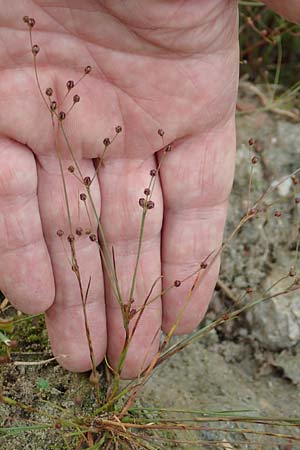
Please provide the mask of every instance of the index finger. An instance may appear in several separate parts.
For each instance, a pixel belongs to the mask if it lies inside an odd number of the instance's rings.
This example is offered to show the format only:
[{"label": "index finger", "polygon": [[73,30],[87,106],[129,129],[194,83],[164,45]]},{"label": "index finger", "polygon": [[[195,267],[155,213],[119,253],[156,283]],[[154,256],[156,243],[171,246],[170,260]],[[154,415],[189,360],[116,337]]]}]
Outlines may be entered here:
[{"label": "index finger", "polygon": [[3,138],[0,141],[0,264],[0,287],[10,301],[17,309],[30,314],[44,312],[52,303],[54,299],[54,282],[50,258],[44,239],[39,211],[37,196],[37,174],[35,160],[31,151],[26,147],[9,139]]}]

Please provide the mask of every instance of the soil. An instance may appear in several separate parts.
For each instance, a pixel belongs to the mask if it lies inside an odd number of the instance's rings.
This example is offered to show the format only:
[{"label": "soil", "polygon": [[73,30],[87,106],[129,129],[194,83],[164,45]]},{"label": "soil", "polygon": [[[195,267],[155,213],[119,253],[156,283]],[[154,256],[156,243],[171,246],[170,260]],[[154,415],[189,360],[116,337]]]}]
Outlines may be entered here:
[{"label": "soil", "polygon": [[[295,315],[299,303],[297,295],[293,294],[293,302],[288,295],[280,297],[280,308],[273,300],[259,305],[250,313],[241,315],[238,319],[227,322],[204,338],[175,356],[165,364],[157,369],[145,387],[138,401],[141,408],[149,407],[210,411],[244,411],[255,416],[262,415],[277,417],[300,417],[300,345],[299,316]],[[264,201],[264,206],[272,204],[252,219],[238,235],[237,239],[224,252],[220,277],[206,321],[213,319],[232,306],[250,286],[252,299],[281,276],[286,276],[294,262],[296,257],[299,222],[298,208],[294,199],[298,190],[297,181],[289,178]],[[239,221],[248,206],[249,174],[252,156],[256,156],[260,159],[253,169],[251,198],[253,203],[272,183],[300,167],[300,131],[299,126],[272,114],[259,110],[255,113],[237,115],[238,146],[236,176],[230,203],[226,233],[227,237]],[[7,363],[0,366],[0,381],[4,394],[23,403],[32,405],[40,413],[0,404],[0,426],[12,426],[47,421],[47,417],[42,415],[42,411],[59,417],[62,413],[59,406],[79,415],[92,409],[95,400],[88,383],[88,376],[68,373],[52,362],[46,365],[28,366],[15,366]],[[233,432],[222,433],[217,429],[193,432],[192,438],[208,442],[200,444],[177,444],[175,448],[260,449],[288,450],[300,449],[300,442],[275,439],[258,434],[264,430],[272,430],[264,425],[255,425],[256,435],[234,433],[234,429],[244,426],[228,422],[227,427],[231,428]],[[30,321],[20,322],[12,336],[20,343],[13,358],[26,361],[43,360],[51,356],[43,319],[37,318]],[[38,450],[65,449],[58,429],[38,429],[33,432],[0,436],[0,450]],[[299,430],[288,429],[288,433],[300,436]],[[187,435],[183,433],[175,434],[178,439],[186,439]],[[252,137],[256,143],[249,148],[248,141]],[[172,444],[160,445],[160,448],[171,448]],[[105,384],[104,373],[100,381]]]}]

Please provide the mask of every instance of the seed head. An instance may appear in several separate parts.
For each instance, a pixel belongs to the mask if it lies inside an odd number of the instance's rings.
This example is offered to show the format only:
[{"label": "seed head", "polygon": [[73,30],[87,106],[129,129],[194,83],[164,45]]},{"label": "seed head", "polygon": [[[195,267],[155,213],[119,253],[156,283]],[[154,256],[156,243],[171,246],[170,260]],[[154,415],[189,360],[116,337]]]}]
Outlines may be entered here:
[{"label": "seed head", "polygon": [[157,172],[156,169],[151,169],[150,171],[150,175],[151,177],[155,177]]},{"label": "seed head", "polygon": [[85,201],[86,201],[87,197],[85,193],[81,193],[80,196],[80,200]]},{"label": "seed head", "polygon": [[5,364],[11,362],[11,360],[9,356],[7,355],[0,355],[0,364]]},{"label": "seed head", "polygon": [[278,210],[277,209],[274,213],[274,216],[278,218],[282,216],[282,212]]},{"label": "seed head", "polygon": [[132,308],[129,312],[129,320],[130,320],[136,315],[137,311],[135,308]]},{"label": "seed head", "polygon": [[254,165],[258,163],[259,159],[257,156],[253,156],[251,160],[252,164],[254,164]]},{"label": "seed head", "polygon": [[92,69],[90,65],[86,66],[84,70],[85,74],[89,74],[90,73]]},{"label": "seed head", "polygon": [[140,198],[139,200],[139,204],[143,209],[145,205],[145,199],[144,198]]},{"label": "seed head", "polygon": [[45,92],[48,97],[51,97],[53,94],[53,89],[50,87],[48,87]]},{"label": "seed head", "polygon": [[300,184],[299,183],[299,178],[295,176],[292,176],[291,178],[294,185]]},{"label": "seed head", "polygon": [[18,345],[18,341],[14,339],[12,340],[10,340],[9,347],[12,348],[16,348]]},{"label": "seed head", "polygon": [[89,239],[93,242],[95,242],[97,239],[97,237],[94,233],[89,235]]},{"label": "seed head", "polygon": [[295,203],[298,204],[300,203],[300,197],[296,197],[295,199]]},{"label": "seed head", "polygon": [[35,56],[39,53],[40,49],[38,45],[36,44],[32,46],[32,52],[34,56],[35,54]]},{"label": "seed head", "polygon": [[116,126],[115,128],[115,132],[118,134],[122,132],[122,127],[120,126]]},{"label": "seed head", "polygon": [[154,208],[155,206],[154,202],[152,200],[148,200],[150,201],[147,201],[146,206],[147,210],[148,208],[149,210]]},{"label": "seed head", "polygon": [[92,181],[91,182],[91,178],[88,176],[86,177],[85,177],[83,181],[85,182],[83,183],[87,186],[90,186]]},{"label": "seed head", "polygon": [[75,84],[73,80],[68,80],[70,81],[67,81],[66,85],[68,90],[71,91],[69,90],[73,89]]},{"label": "seed head", "polygon": [[103,143],[105,146],[109,146],[111,142],[109,138],[105,138],[103,141]]},{"label": "seed head", "polygon": [[289,271],[289,276],[291,277],[295,277],[296,275],[295,267],[293,266],[292,265]]},{"label": "seed head", "polygon": [[28,23],[29,27],[32,28],[34,27],[35,23],[35,19],[33,18],[29,18]]},{"label": "seed head", "polygon": [[202,262],[200,265],[201,270],[202,269],[206,269],[208,265],[206,262]]},{"label": "seed head", "polygon": [[99,383],[100,376],[98,372],[96,370],[96,373],[94,373],[92,372],[89,378],[90,383],[94,385],[98,385]]},{"label": "seed head", "polygon": [[69,242],[69,243],[73,243],[75,239],[74,235],[70,234],[70,236],[69,234],[67,238]]},{"label": "seed head", "polygon": [[29,16],[24,16],[23,18],[23,22],[28,24],[29,22]]},{"label": "seed head", "polygon": [[50,104],[50,108],[52,112],[53,111],[54,113],[55,109],[56,111],[57,105],[56,101],[52,101]]},{"label": "seed head", "polygon": [[257,214],[258,211],[257,208],[251,208],[248,213],[249,215],[253,215]]},{"label": "seed head", "polygon": [[63,111],[62,110],[59,114],[59,120],[61,121],[65,120],[66,116],[66,113]]},{"label": "seed head", "polygon": [[246,293],[249,294],[253,292],[253,288],[249,286],[246,288]]},{"label": "seed head", "polygon": [[81,227],[77,227],[75,233],[76,231],[76,235],[81,236],[83,233],[83,229]]},{"label": "seed head", "polygon": [[76,93],[73,97],[73,101],[74,103],[78,103],[80,100],[80,96],[77,94]]},{"label": "seed head", "polygon": [[68,170],[70,173],[74,173],[75,170],[74,166],[70,165],[68,168]]},{"label": "seed head", "polygon": [[158,135],[162,137],[163,137],[165,133],[163,129],[158,129]]},{"label": "seed head", "polygon": [[170,145],[169,145],[165,148],[165,152],[170,152],[172,150],[172,146]]},{"label": "seed head", "polygon": [[250,146],[254,145],[255,141],[254,138],[251,137],[248,141],[249,146]]},{"label": "seed head", "polygon": [[149,196],[151,192],[149,188],[145,188],[144,190],[144,194],[147,196]]},{"label": "seed head", "polygon": [[90,235],[91,233],[91,231],[88,227],[85,231],[86,236],[87,235]]},{"label": "seed head", "polygon": [[174,284],[175,287],[179,287],[181,285],[181,281],[180,280],[176,280],[175,279]]},{"label": "seed head", "polygon": [[56,236],[62,237],[64,235],[64,231],[62,229],[58,229],[60,230],[57,230],[56,234],[58,235]]}]

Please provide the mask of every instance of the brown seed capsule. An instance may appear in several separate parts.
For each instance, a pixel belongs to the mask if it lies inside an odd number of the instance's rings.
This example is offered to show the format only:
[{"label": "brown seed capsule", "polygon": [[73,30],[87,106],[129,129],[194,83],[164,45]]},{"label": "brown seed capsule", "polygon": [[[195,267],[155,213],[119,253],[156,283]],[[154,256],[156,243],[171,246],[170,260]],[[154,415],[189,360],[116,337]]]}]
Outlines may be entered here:
[{"label": "brown seed capsule", "polygon": [[77,227],[75,233],[76,231],[76,235],[81,236],[82,236],[83,233],[83,229],[81,227]]},{"label": "brown seed capsule", "polygon": [[162,137],[163,137],[165,133],[163,129],[158,129],[158,135]]},{"label": "brown seed capsule", "polygon": [[278,218],[282,216],[282,212],[278,210],[274,212],[274,216]]},{"label": "brown seed capsule", "polygon": [[129,313],[129,320],[130,320],[136,315],[137,311],[135,308],[132,308]]},{"label": "brown seed capsule", "polygon": [[202,262],[200,265],[201,269],[206,269],[208,265],[206,262]]},{"label": "brown seed capsule", "polygon": [[18,344],[17,340],[14,339],[10,341],[9,346],[11,348],[15,348],[19,345]]},{"label": "brown seed capsule", "polygon": [[23,18],[23,22],[28,24],[29,22],[29,16],[24,16]]},{"label": "brown seed capsule", "polygon": [[295,199],[295,203],[298,204],[300,203],[300,197],[296,197]]},{"label": "brown seed capsule", "polygon": [[63,111],[62,110],[59,114],[59,120],[61,121],[65,120],[66,116],[66,113]]},{"label": "brown seed capsule", "polygon": [[91,230],[87,228],[85,231],[86,236],[87,235],[90,235],[91,234]]},{"label": "brown seed capsule", "polygon": [[148,200],[150,201],[147,201],[146,206],[147,210],[148,208],[149,210],[154,208],[155,206],[154,202],[152,200]]},{"label": "brown seed capsule", "polygon": [[87,197],[85,193],[81,193],[80,196],[80,200],[85,201],[86,201]]},{"label": "brown seed capsule", "polygon": [[296,275],[295,267],[293,266],[292,265],[289,271],[289,276],[291,277],[295,277]]},{"label": "brown seed capsule", "polygon": [[38,45],[36,44],[32,46],[32,52],[34,56],[35,54],[35,56],[39,53],[40,49]]},{"label": "brown seed capsule", "polygon": [[62,237],[64,235],[64,231],[60,229],[58,230],[57,230],[56,234],[58,235],[56,236]]},{"label": "brown seed capsule", "polygon": [[34,27],[35,23],[35,19],[33,18],[29,18],[28,23],[29,27],[32,28]]},{"label": "brown seed capsule", "polygon": [[69,80],[68,82],[67,80],[66,86],[69,91],[74,88],[75,83],[74,82],[73,80]]},{"label": "brown seed capsule", "polygon": [[89,378],[90,383],[94,385],[98,385],[99,383],[100,375],[97,371],[94,373],[92,372]]},{"label": "brown seed capsule", "polygon": [[5,364],[10,362],[10,357],[7,355],[0,355],[0,364]]},{"label": "brown seed capsule", "polygon": [[149,188],[145,188],[144,190],[144,194],[147,196],[149,196],[151,192]]},{"label": "brown seed capsule", "polygon": [[140,198],[139,201],[139,205],[144,208],[145,204],[145,199],[144,198]]},{"label": "brown seed capsule", "polygon": [[249,294],[253,292],[253,287],[252,289],[249,285],[246,289],[246,293]]},{"label": "brown seed capsule", "polygon": [[55,428],[57,429],[61,429],[62,426],[60,422],[56,422],[55,424]]},{"label": "brown seed capsule", "polygon": [[255,143],[254,138],[250,138],[248,141],[249,146],[255,145],[253,144]]},{"label": "brown seed capsule", "polygon": [[49,88],[47,88],[45,92],[48,97],[51,97],[53,94],[53,90],[50,86]]},{"label": "brown seed capsule", "polygon": [[79,406],[81,405],[83,401],[83,397],[79,394],[78,394],[76,395],[75,395],[74,399],[74,403]]},{"label": "brown seed capsule", "polygon": [[170,145],[169,145],[165,148],[165,152],[170,152],[172,150],[172,146]]},{"label": "brown seed capsule", "polygon": [[252,208],[248,211],[248,215],[252,215],[250,216],[257,214],[258,211],[257,208]]},{"label": "brown seed capsule", "polygon": [[257,164],[259,160],[260,159],[256,156],[253,156],[251,160],[252,164]]},{"label": "brown seed capsule", "polygon": [[116,126],[115,128],[115,132],[118,134],[122,132],[122,127],[120,126]]},{"label": "brown seed capsule", "polygon": [[95,241],[97,240],[97,236],[94,234],[90,234],[89,237],[90,240],[94,242]]},{"label": "brown seed capsule", "polygon": [[55,109],[56,111],[57,105],[56,101],[52,101],[50,104],[50,108],[52,112],[53,111],[54,113]]},{"label": "brown seed capsule", "polygon": [[83,181],[85,182],[83,183],[87,186],[90,186],[92,181],[90,177],[88,176],[86,177],[85,177]]},{"label": "brown seed capsule", "polygon": [[294,185],[300,184],[299,183],[299,178],[295,176],[292,176],[291,178]]},{"label": "brown seed capsule", "polygon": [[105,146],[109,146],[110,144],[111,143],[109,138],[105,138],[103,141],[103,143]]},{"label": "brown seed capsule", "polygon": [[86,66],[84,70],[85,74],[89,74],[90,73],[92,69],[90,65]]},{"label": "brown seed capsule", "polygon": [[76,93],[73,97],[73,101],[74,103],[78,103],[80,100],[80,96],[77,94]]},{"label": "brown seed capsule", "polygon": [[175,279],[174,284],[175,287],[179,287],[181,285],[181,281],[180,280],[176,280]]},{"label": "brown seed capsule", "polygon": [[70,236],[69,234],[67,238],[69,242],[70,243],[74,242],[75,238],[74,235],[70,234]]},{"label": "brown seed capsule", "polygon": [[150,172],[150,176],[152,177],[156,176],[157,171],[155,170],[157,169],[151,169]]},{"label": "brown seed capsule", "polygon": [[68,170],[70,173],[74,173],[75,170],[74,166],[70,165],[68,168]]}]

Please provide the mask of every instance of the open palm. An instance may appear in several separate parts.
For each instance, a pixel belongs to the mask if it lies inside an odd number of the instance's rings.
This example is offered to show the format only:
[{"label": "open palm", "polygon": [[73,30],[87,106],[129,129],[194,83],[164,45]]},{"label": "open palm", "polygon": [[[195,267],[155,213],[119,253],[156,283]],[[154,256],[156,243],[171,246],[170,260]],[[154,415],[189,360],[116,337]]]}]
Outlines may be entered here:
[{"label": "open palm", "polygon": [[[54,352],[63,366],[73,371],[83,371],[91,367],[77,282],[69,266],[63,245],[56,233],[57,229],[67,230],[68,226],[50,116],[37,90],[27,29],[21,19],[26,14],[36,19],[33,38],[40,48],[37,61],[42,89],[52,87],[56,101],[61,102],[66,92],[66,81],[79,79],[88,63],[94,70],[83,79],[74,91],[81,99],[64,121],[64,126],[84,176],[92,176],[94,172],[93,160],[101,155],[103,138],[113,137],[115,125],[122,125],[123,131],[111,145],[92,190],[109,246],[114,246],[118,277],[124,299],[128,297],[136,257],[141,211],[138,201],[149,181],[149,171],[157,166],[163,144],[157,130],[161,128],[165,131],[164,142],[172,145],[159,174],[153,198],[156,207],[148,214],[134,299],[137,306],[143,302],[153,282],[162,274],[162,281],[154,287],[157,293],[197,269],[201,261],[221,244],[228,198],[232,184],[235,146],[234,116],[238,74],[237,9],[236,0],[152,0],[102,0],[68,1],[62,0],[1,1],[0,86],[0,287],[17,308],[28,313],[46,312],[48,330]],[[101,272],[97,246],[84,235],[76,238],[76,247],[85,287],[90,276],[92,280],[87,307],[88,317],[97,363],[107,354],[111,364],[115,366],[123,344],[124,335],[120,310],[105,274]],[[187,282],[169,292],[146,309],[129,350],[123,372],[123,377],[133,377],[150,361],[158,347],[160,327],[167,332],[176,319],[191,283]],[[219,264],[216,260],[197,290],[177,329],[178,334],[190,332],[198,325],[205,312],[217,278]],[[62,137],[58,136],[57,147],[63,155],[73,224],[84,230],[90,226],[83,204],[77,199],[82,188],[78,180],[67,171],[71,159]]]}]

